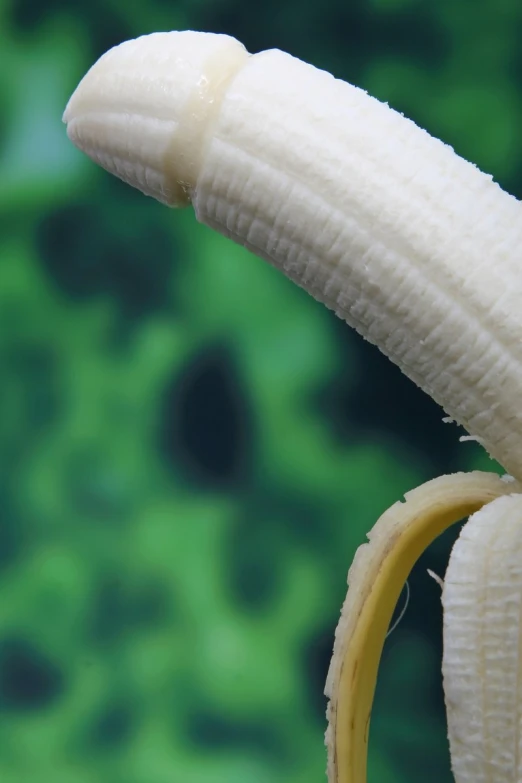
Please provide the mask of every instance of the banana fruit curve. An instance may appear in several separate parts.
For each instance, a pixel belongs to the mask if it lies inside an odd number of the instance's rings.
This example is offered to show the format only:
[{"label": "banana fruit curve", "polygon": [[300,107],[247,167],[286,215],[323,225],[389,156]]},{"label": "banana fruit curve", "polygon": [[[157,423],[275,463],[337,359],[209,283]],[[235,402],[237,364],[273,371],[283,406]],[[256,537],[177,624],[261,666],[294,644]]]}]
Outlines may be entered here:
[{"label": "banana fruit curve", "polygon": [[[522,385],[522,205],[450,148],[363,91],[275,49],[250,56],[239,42],[227,36],[186,31],[154,34],[123,43],[106,53],[88,72],[69,101],[64,116],[70,140],[97,163],[134,187],[170,206],[192,205],[198,219],[264,258],[330,308],[378,347],[488,450],[517,479],[522,479],[522,415],[518,393]],[[364,783],[369,719],[379,659],[392,611],[411,567],[424,548],[448,525],[472,513],[452,554],[444,586],[444,681],[453,769],[457,783],[522,781],[520,700],[520,550],[521,486],[493,475],[475,473],[444,477],[415,490],[384,514],[350,568],[350,587],[338,629],[326,692],[329,697],[328,772],[330,783]]]},{"label": "banana fruit curve", "polygon": [[276,49],[249,56],[241,44],[227,36],[188,32],[147,35],[109,50],[88,72],[69,101],[64,117],[70,139],[102,166],[136,187],[172,206],[192,202],[197,218],[268,260],[374,343],[489,451],[513,475],[522,475],[522,417],[518,398],[522,382],[522,275],[522,211],[520,203],[448,147],[366,93]]}]

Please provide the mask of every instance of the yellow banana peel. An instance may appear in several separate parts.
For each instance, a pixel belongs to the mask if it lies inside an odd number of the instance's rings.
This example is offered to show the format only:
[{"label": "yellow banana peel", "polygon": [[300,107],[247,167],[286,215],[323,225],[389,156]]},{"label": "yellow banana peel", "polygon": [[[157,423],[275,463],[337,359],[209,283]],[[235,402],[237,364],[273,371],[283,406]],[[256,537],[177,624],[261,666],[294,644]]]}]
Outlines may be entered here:
[{"label": "yellow banana peel", "polygon": [[348,575],[349,589],[337,629],[334,651],[327,682],[326,693],[330,700],[328,710],[329,725],[326,735],[328,754],[328,776],[330,783],[366,783],[369,726],[378,668],[384,643],[394,610],[412,567],[431,542],[451,525],[467,517],[500,496],[521,491],[520,485],[491,473],[477,471],[444,476],[432,480],[405,494],[405,501],[396,503],[383,514],[368,535],[369,541],[358,549]]}]

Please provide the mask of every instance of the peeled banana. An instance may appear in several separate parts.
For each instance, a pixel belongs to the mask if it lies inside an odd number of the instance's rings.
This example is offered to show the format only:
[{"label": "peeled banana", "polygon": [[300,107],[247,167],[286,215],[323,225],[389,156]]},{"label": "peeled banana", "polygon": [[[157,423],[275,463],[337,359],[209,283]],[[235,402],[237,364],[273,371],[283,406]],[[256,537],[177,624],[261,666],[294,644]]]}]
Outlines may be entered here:
[{"label": "peeled banana", "polygon": [[[134,187],[170,206],[192,205],[198,219],[264,258],[330,308],[377,346],[487,449],[515,479],[522,479],[522,409],[518,398],[522,383],[522,212],[520,202],[500,189],[489,177],[407,119],[361,90],[275,49],[250,56],[239,42],[227,36],[186,31],[154,34],[123,43],[103,55],[80,82],[63,114],[70,140],[97,163]],[[460,475],[438,479],[412,492],[383,516],[350,568],[350,588],[338,629],[329,679],[328,775],[331,783],[364,783],[369,716],[381,649],[393,609],[412,564],[432,539],[451,523],[474,512],[453,552],[444,586],[444,676],[453,770],[457,783],[522,781],[519,673],[521,579],[519,523],[522,513],[521,485],[490,474]]]}]

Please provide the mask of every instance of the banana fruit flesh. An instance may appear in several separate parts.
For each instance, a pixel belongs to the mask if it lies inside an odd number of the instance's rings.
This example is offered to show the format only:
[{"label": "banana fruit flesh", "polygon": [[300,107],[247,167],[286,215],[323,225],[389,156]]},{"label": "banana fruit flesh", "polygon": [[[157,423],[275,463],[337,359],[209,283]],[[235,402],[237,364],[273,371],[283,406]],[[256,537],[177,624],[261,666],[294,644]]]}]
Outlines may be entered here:
[{"label": "banana fruit flesh", "polygon": [[[241,44],[227,36],[186,31],[154,34],[123,43],[106,53],[87,73],[68,103],[64,116],[70,140],[101,166],[143,192],[170,206],[193,205],[197,218],[273,264],[377,346],[488,450],[517,479],[522,480],[522,408],[518,402],[522,379],[522,215],[520,202],[500,189],[491,178],[399,114],[362,91],[275,49],[250,56]],[[329,697],[328,772],[330,783],[365,783],[368,727],[378,665],[391,614],[411,567],[427,545],[450,524],[472,513],[452,554],[443,590],[444,624],[443,672],[453,772],[458,783],[522,783],[522,738],[520,676],[522,581],[521,558],[522,486],[515,480],[507,481],[491,474],[445,476],[417,489],[383,515],[356,556],[349,575],[350,587],[337,632],[326,692]]]},{"label": "banana fruit flesh", "polygon": [[63,114],[70,139],[106,169],[161,201],[178,206],[191,201],[198,219],[265,258],[378,346],[496,458],[511,474],[522,476],[522,418],[518,400],[522,381],[522,311],[521,307],[522,213],[520,203],[473,166],[408,120],[362,91],[276,49],[250,56],[236,40],[227,36],[190,32],[155,33],[120,45],[102,56],[82,80]]},{"label": "banana fruit flesh", "polygon": [[444,649],[442,669],[445,689],[449,736],[453,770],[457,783],[497,783],[520,783],[522,777],[522,494],[514,494],[496,500],[471,517],[453,548],[445,578],[443,594],[444,620]]}]

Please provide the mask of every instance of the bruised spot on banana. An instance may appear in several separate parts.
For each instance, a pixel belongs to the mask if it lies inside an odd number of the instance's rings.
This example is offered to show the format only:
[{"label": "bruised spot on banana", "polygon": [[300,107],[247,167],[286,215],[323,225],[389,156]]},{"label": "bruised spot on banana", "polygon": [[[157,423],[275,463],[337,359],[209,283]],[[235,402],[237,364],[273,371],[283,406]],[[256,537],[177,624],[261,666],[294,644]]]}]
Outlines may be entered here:
[{"label": "bruised spot on banana", "polygon": [[521,635],[522,595],[522,413],[522,212],[520,202],[447,146],[362,90],[275,49],[251,55],[232,37],[188,31],[151,34],[122,44],[104,54],[83,78],[63,114],[70,140],[103,168],[169,206],[193,205],[197,219],[241,244],[279,269],[377,346],[515,477],[510,482],[492,474],[476,473],[442,477],[415,490],[384,514],[354,558],[326,689],[329,698],[328,775],[331,783],[365,783],[369,718],[380,655],[392,612],[408,573],[423,549],[448,525],[471,514],[452,553],[443,586],[444,630],[443,672],[453,773],[457,783],[522,782]]}]

